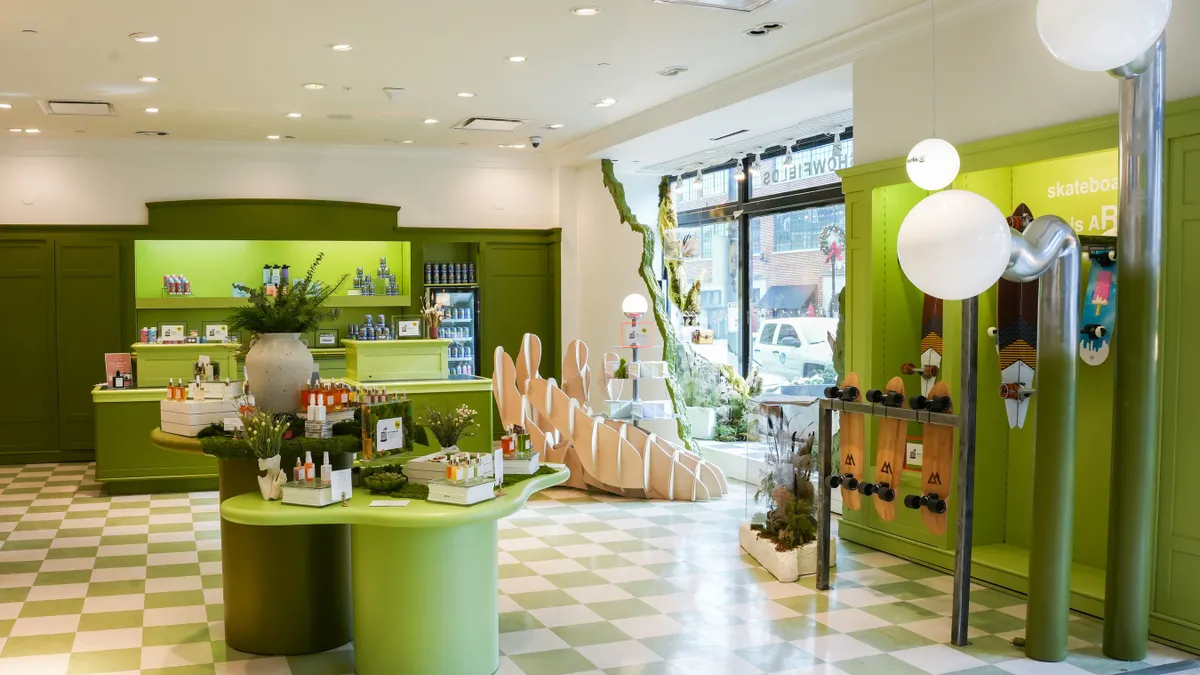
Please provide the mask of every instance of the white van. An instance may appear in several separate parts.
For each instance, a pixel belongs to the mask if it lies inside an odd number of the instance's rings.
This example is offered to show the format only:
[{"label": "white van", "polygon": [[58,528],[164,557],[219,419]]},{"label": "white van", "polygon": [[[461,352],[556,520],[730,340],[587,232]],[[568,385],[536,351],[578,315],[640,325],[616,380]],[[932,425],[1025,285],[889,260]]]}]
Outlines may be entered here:
[{"label": "white van", "polygon": [[836,336],[837,319],[820,317],[794,317],[764,320],[752,346],[753,360],[763,372],[777,375],[791,380],[820,374],[828,366],[832,367],[832,350],[827,338],[830,333]]}]

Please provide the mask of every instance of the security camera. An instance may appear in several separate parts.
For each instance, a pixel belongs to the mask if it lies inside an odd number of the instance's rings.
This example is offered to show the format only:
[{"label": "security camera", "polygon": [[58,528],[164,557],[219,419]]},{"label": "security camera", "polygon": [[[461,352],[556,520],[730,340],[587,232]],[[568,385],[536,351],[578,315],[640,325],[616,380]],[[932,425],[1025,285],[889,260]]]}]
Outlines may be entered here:
[{"label": "security camera", "polygon": [[539,148],[542,142],[542,137],[536,135],[528,138],[533,148]]}]

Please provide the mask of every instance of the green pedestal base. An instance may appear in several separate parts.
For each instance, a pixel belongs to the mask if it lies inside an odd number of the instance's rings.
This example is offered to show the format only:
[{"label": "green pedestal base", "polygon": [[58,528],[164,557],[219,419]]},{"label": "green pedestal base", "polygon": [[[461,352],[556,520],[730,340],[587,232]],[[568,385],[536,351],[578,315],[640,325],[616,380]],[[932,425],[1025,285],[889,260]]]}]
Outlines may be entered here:
[{"label": "green pedestal base", "polygon": [[495,519],[452,527],[411,529],[358,525],[352,527],[356,672],[360,675],[491,675],[499,668],[498,582],[498,528]]},{"label": "green pedestal base", "polygon": [[[350,527],[345,525],[298,525],[266,528],[236,524],[221,518],[224,611],[226,643],[234,649],[249,653],[267,655],[299,655],[329,650],[345,644],[352,639],[350,567]],[[245,460],[219,460],[220,501],[246,493],[259,494],[257,463]]]}]

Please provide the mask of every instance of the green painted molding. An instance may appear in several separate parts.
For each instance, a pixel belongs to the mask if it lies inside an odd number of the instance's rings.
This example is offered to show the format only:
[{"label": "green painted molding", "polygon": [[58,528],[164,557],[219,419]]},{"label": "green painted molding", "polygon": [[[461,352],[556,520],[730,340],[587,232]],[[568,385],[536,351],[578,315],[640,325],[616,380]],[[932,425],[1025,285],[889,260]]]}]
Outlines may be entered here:
[{"label": "green painted molding", "polygon": [[157,402],[165,399],[167,394],[166,387],[148,387],[125,389],[108,389],[103,385],[96,385],[91,393],[94,404],[149,402]]},{"label": "green painted molding", "polygon": [[[650,226],[639,223],[627,202],[623,185],[615,176],[612,160],[604,159],[602,163],[603,182],[613,199],[622,222],[628,224],[634,232],[642,236],[643,248],[639,272],[650,298],[656,323],[663,342],[663,359],[669,362],[679,346],[677,336],[670,321],[665,301],[659,293],[659,286],[655,280],[653,262],[656,249],[654,231]],[[677,430],[681,440],[690,451],[700,451],[692,439],[689,418],[679,411],[684,411],[683,398],[673,372],[669,370],[664,381],[676,413]],[[660,223],[665,218],[673,218],[670,178],[662,177],[659,187],[659,207],[658,216]]]},{"label": "green painted molding", "polygon": [[376,209],[393,212],[399,212],[401,206],[374,203],[326,200],[265,198],[223,198],[213,199],[178,200],[146,202],[147,209],[191,208],[215,206],[242,206],[249,205],[258,206],[267,205],[280,206],[313,206],[360,209]]},{"label": "green painted molding", "polygon": [[348,377],[343,380],[352,387],[359,387],[383,388],[387,392],[398,393],[402,392],[409,395],[417,394],[470,392],[474,391],[490,393],[492,388],[492,380],[487,378],[472,376],[468,379],[438,380],[373,381],[369,382],[359,382]]}]

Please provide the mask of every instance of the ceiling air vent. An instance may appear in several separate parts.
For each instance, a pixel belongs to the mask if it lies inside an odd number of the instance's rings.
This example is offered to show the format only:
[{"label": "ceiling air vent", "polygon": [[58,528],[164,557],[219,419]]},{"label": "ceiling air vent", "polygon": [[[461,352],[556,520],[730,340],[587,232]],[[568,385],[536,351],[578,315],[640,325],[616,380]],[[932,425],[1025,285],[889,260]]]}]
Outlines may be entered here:
[{"label": "ceiling air vent", "polygon": [[733,132],[729,133],[716,137],[709,139],[712,141],[719,141],[727,139],[748,132],[748,129],[743,129]]},{"label": "ceiling air vent", "polygon": [[52,115],[87,116],[115,116],[115,110],[111,103],[100,101],[56,100],[39,101],[39,105],[45,114]]},{"label": "ceiling air vent", "polygon": [[497,131],[511,132],[520,129],[530,122],[526,120],[507,118],[471,117],[456,124],[453,128],[464,130]]},{"label": "ceiling air vent", "polygon": [[655,2],[666,4],[674,4],[683,5],[748,12],[753,11],[769,3],[772,0],[655,0]]}]

